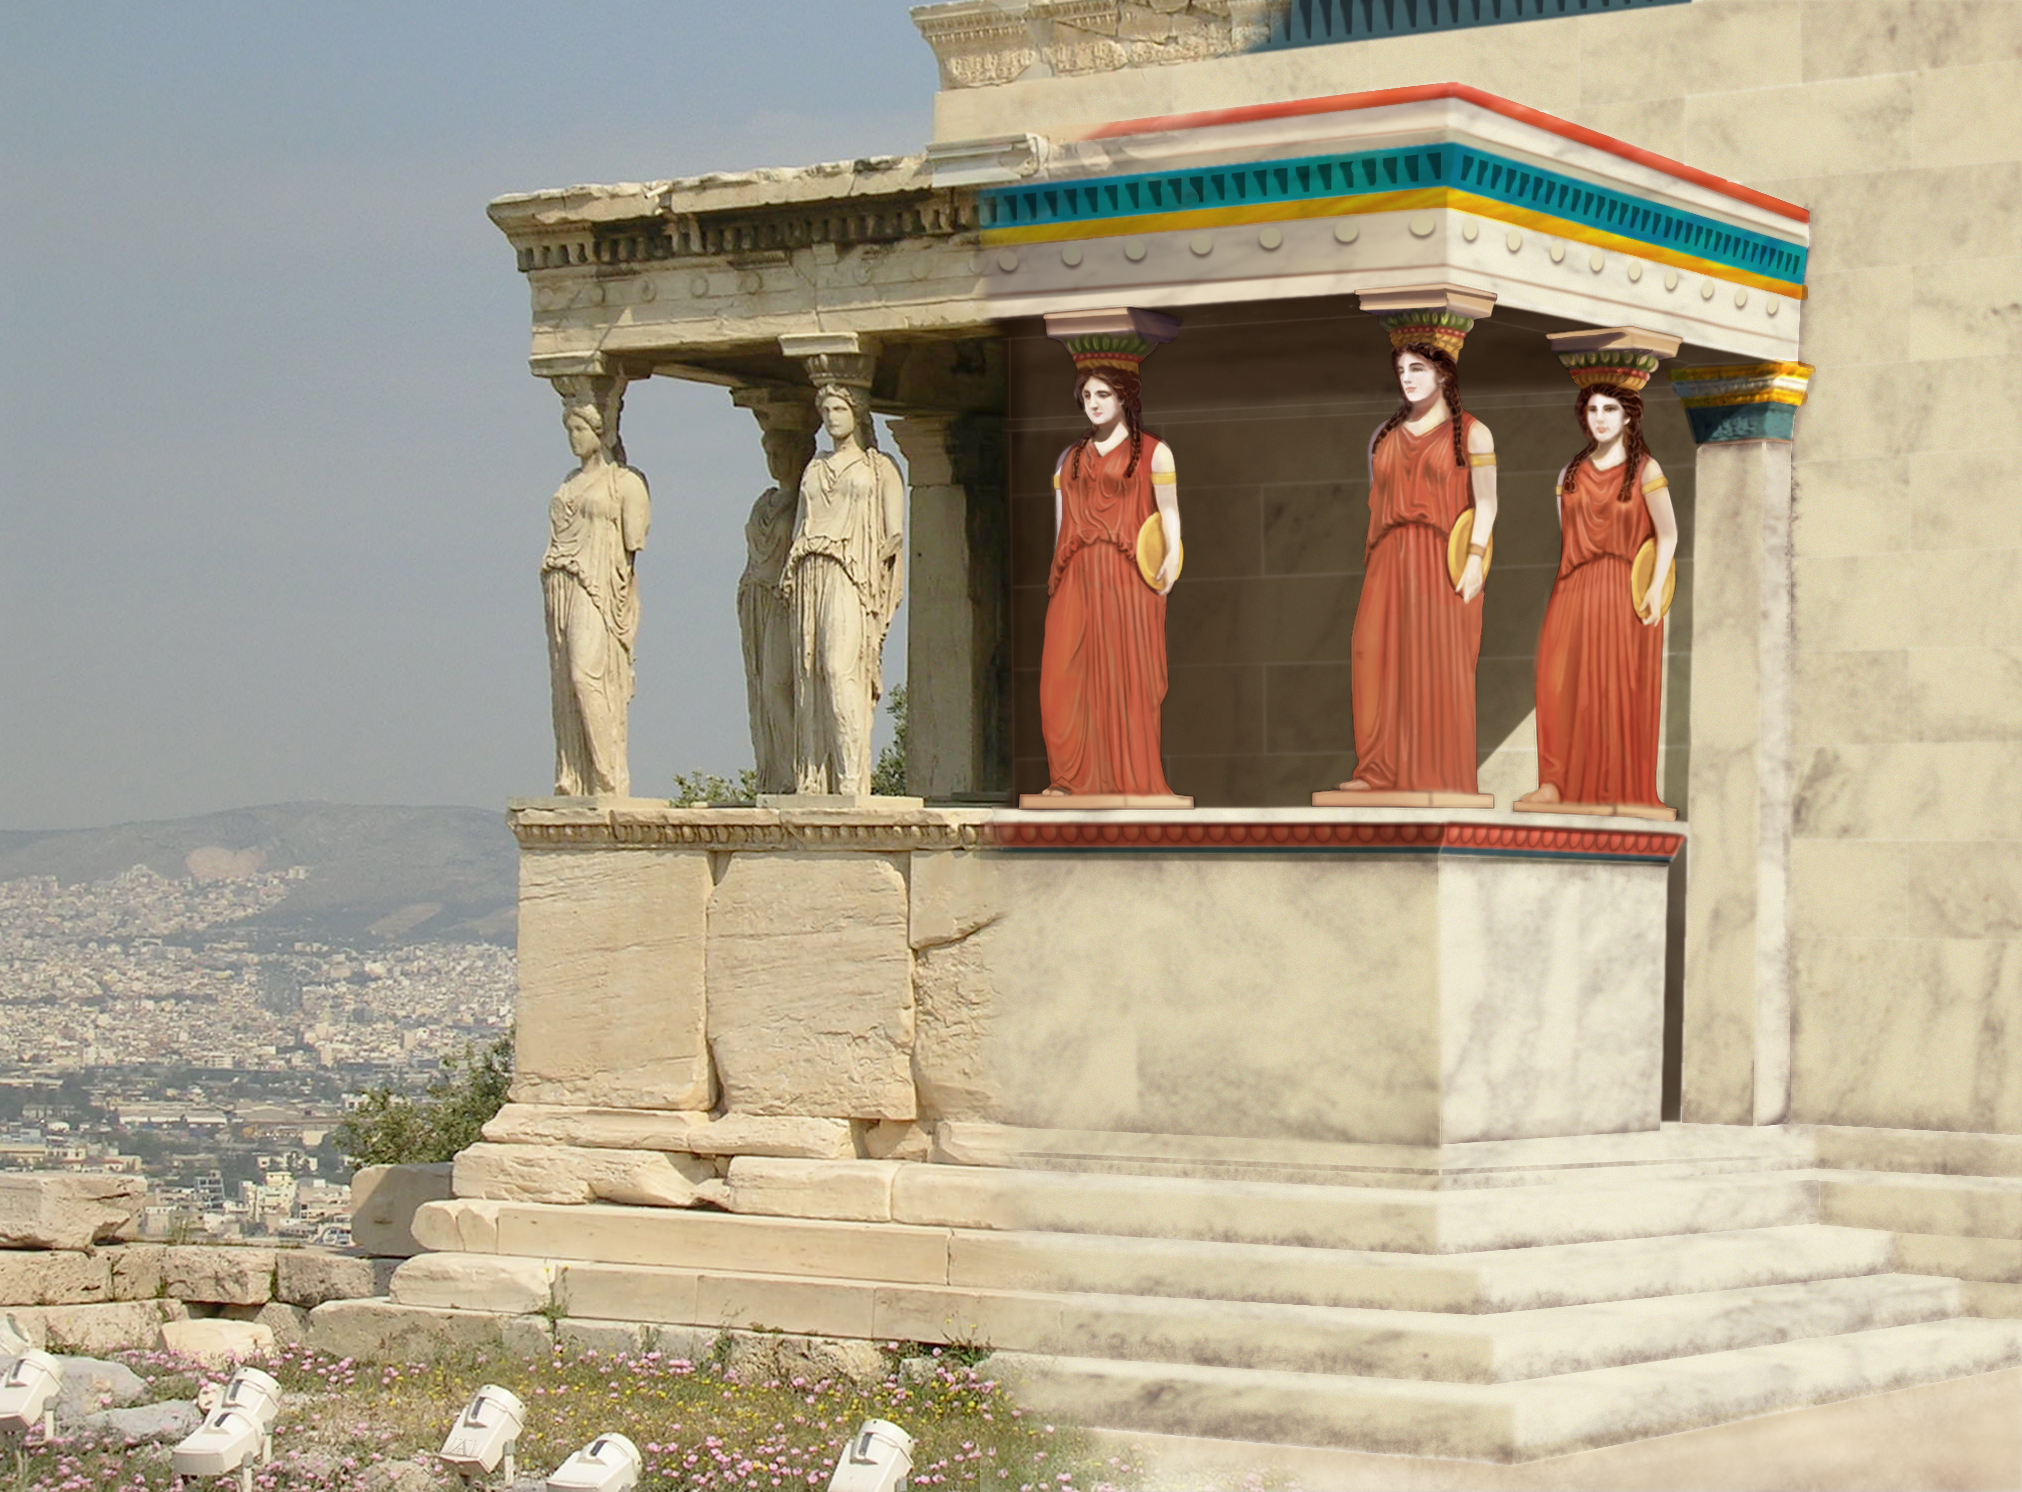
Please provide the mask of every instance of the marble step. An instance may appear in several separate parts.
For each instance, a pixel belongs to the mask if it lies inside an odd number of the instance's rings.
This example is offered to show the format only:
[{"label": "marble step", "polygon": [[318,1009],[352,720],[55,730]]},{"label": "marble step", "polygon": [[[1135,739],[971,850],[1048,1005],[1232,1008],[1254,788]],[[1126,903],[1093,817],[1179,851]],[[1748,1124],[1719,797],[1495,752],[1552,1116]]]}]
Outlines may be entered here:
[{"label": "marble step", "polygon": [[1502,1312],[1888,1273],[1897,1267],[1888,1235],[1867,1230],[1798,1224],[1740,1231],[1552,1245],[1478,1253],[1437,1255],[1072,1234],[953,1231],[950,1237],[947,1283],[978,1288],[1203,1298],[1419,1311]]},{"label": "marble step", "polygon": [[1056,1294],[473,1255],[427,1255],[407,1262],[392,1276],[392,1296],[401,1305],[526,1315],[560,1311],[571,1318],[932,1342],[1084,1356],[1465,1382],[1495,1382],[1939,1319],[1958,1314],[1961,1287],[1956,1281],[1888,1274],[1515,1312],[1468,1314],[1094,1294]]},{"label": "marble step", "polygon": [[2008,1240],[2022,1238],[2022,1177],[1995,1176],[1930,1175],[1841,1171],[1818,1172],[1821,1220],[1851,1226],[1882,1229],[1900,1233]]},{"label": "marble step", "polygon": [[1007,1170],[928,1165],[903,1168],[892,1185],[892,1220],[921,1226],[1156,1237],[1422,1253],[1456,1253],[1624,1238],[1678,1235],[1816,1222],[1818,1173],[1810,1171],[1692,1177],[1633,1184],[1574,1184],[1432,1192],[1410,1190]]},{"label": "marble step", "polygon": [[1526,1460],[2022,1365],[2022,1322],[1956,1318],[1604,1368],[1517,1382],[1470,1384],[998,1352],[987,1369],[1010,1383],[1029,1410],[1099,1427],[1417,1455],[1512,1461]]}]

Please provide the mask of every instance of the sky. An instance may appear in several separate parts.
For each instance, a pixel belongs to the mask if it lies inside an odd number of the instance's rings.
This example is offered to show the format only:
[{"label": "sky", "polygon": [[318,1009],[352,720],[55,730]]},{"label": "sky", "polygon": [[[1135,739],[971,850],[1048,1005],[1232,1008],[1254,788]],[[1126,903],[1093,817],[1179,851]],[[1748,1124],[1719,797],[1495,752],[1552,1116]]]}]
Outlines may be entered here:
[{"label": "sky", "polygon": [[[550,494],[571,466],[554,393],[527,371],[529,291],[484,204],[504,193],[916,151],[928,140],[936,66],[901,0],[604,0],[600,4],[353,0],[342,4],[9,0],[0,34],[0,829],[76,828],[293,800],[496,806],[552,789],[552,744],[538,571]],[[630,742],[635,793],[664,795],[678,770],[732,772],[751,763],[734,603],[745,513],[767,481],[755,423],[719,388],[653,379],[627,393],[624,442],[654,493]],[[888,681],[904,678],[903,612],[885,657]]]}]

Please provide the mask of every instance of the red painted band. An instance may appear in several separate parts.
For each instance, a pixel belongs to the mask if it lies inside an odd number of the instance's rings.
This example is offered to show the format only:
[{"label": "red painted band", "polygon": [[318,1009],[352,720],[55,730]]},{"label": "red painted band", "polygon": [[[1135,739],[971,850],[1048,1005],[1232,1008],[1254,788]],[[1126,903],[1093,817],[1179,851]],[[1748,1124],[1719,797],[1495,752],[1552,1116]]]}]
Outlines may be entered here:
[{"label": "red painted band", "polygon": [[1082,138],[1095,139],[1350,111],[1451,97],[1685,180],[1802,223],[1809,223],[1809,210],[1713,174],[1464,84],[1449,82],[1121,121],[1101,126]]}]

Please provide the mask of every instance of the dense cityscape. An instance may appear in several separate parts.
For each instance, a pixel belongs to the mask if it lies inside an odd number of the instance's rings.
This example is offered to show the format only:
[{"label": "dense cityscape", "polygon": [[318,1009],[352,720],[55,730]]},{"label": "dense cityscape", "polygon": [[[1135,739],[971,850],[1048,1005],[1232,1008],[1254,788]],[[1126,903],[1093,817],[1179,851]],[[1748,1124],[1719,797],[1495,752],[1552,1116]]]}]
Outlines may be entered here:
[{"label": "dense cityscape", "polygon": [[221,873],[169,876],[138,866],[110,879],[66,885],[47,875],[0,881],[0,1169],[129,1170],[150,1180],[146,1233],[165,1238],[276,1237],[331,1243],[346,1242],[348,1169],[331,1136],[349,1106],[374,1087],[416,1090],[452,1058],[495,1037],[510,1022],[515,970],[510,947],[472,942],[387,943],[363,948],[313,941],[258,921],[312,872],[219,866]]}]

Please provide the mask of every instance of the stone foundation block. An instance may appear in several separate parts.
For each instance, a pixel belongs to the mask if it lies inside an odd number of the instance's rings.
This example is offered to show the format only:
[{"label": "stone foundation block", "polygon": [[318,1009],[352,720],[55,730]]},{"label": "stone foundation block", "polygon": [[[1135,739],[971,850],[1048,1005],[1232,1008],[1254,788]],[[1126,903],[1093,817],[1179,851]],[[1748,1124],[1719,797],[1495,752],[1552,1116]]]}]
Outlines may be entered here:
[{"label": "stone foundation block", "polygon": [[851,1158],[856,1154],[851,1125],[847,1120],[793,1116],[732,1113],[692,1132],[685,1147],[697,1154],[713,1156],[751,1156],[824,1160]]},{"label": "stone foundation block", "polygon": [[725,1361],[726,1373],[744,1382],[788,1382],[797,1377],[812,1381],[839,1380],[864,1388],[882,1382],[890,1367],[883,1353],[869,1341],[741,1331],[731,1333]]},{"label": "stone foundation block", "polygon": [[551,1203],[586,1203],[600,1201],[639,1206],[686,1207],[695,1201],[695,1183],[715,1177],[714,1165],[698,1157],[670,1152],[531,1145],[503,1145],[481,1142],[460,1153],[454,1163],[454,1193],[460,1198]]},{"label": "stone foundation block", "polygon": [[171,1246],[165,1250],[162,1262],[162,1287],[168,1296],[188,1302],[259,1305],[273,1299],[277,1252],[270,1248],[249,1247]]},{"label": "stone foundation block", "polygon": [[163,1349],[216,1366],[272,1355],[277,1337],[270,1326],[256,1321],[241,1321],[217,1317],[165,1322],[160,1329]]},{"label": "stone foundation block", "polygon": [[916,1111],[911,1065],[913,1012],[905,878],[891,856],[783,852],[732,856],[710,904],[707,939],[710,1042],[727,1109],[735,1113],[912,1119]]},{"label": "stone foundation block", "polygon": [[82,1251],[97,1243],[125,1240],[135,1235],[144,1200],[145,1184],[141,1178],[117,1175],[84,1175],[65,1173],[0,1173],[0,1248]]},{"label": "stone foundation block", "polygon": [[448,1199],[427,1203],[415,1211],[413,1223],[414,1235],[424,1250],[445,1252],[494,1253],[498,1251],[498,1216],[503,1203],[471,1199]]},{"label": "stone foundation block", "polygon": [[110,1267],[112,1295],[115,1300],[152,1300],[164,1295],[163,1265],[167,1247],[159,1244],[126,1243],[103,1251]]},{"label": "stone foundation block", "polygon": [[105,1253],[35,1252],[0,1252],[0,1304],[43,1305],[99,1303],[113,1298],[111,1265]]},{"label": "stone foundation block", "polygon": [[146,1382],[124,1364],[92,1357],[75,1356],[62,1359],[62,1383],[56,1407],[58,1424],[68,1424],[108,1407],[130,1405],[147,1396],[148,1388]]},{"label": "stone foundation block", "polygon": [[10,1312],[35,1344],[52,1352],[98,1355],[125,1350],[147,1350],[158,1346],[163,1323],[188,1317],[187,1308],[178,1300],[157,1300],[79,1305],[21,1308]]},{"label": "stone foundation block", "polygon": [[399,1304],[485,1311],[511,1315],[531,1315],[551,1310],[555,1304],[556,1265],[544,1259],[462,1254],[425,1254],[409,1259],[396,1270],[389,1285],[392,1298]]},{"label": "stone foundation block", "polygon": [[707,1111],[714,1098],[705,1032],[704,929],[713,888],[707,851],[559,850],[525,849],[520,861],[516,1067],[511,1096],[519,1102]]},{"label": "stone foundation block", "polygon": [[581,1107],[565,1104],[537,1103],[508,1103],[482,1128],[483,1139],[498,1143],[541,1144],[651,1150],[689,1150],[688,1136],[711,1121],[706,1112],[600,1107]]},{"label": "stone foundation block", "polygon": [[306,1342],[307,1310],[277,1300],[261,1305],[227,1305],[220,1308],[217,1319],[255,1323],[272,1331],[275,1341],[284,1345],[297,1345]]},{"label": "stone foundation block", "polygon": [[731,1162],[728,1174],[730,1211],[745,1214],[874,1222],[891,1221],[893,1184],[902,1163],[891,1161],[807,1161],[740,1156]]},{"label": "stone foundation block", "polygon": [[274,1296],[280,1302],[309,1309],[331,1300],[368,1298],[382,1294],[385,1278],[392,1270],[380,1268],[375,1260],[317,1249],[279,1250],[276,1259]]},{"label": "stone foundation block", "polygon": [[444,1162],[418,1165],[376,1166],[361,1168],[351,1182],[352,1215],[351,1234],[354,1246],[370,1256],[405,1257],[422,1251],[410,1228],[416,1209],[425,1203],[451,1197],[452,1164]]},{"label": "stone foundation block", "polygon": [[554,1339],[551,1323],[542,1316],[503,1316],[481,1311],[437,1309],[374,1301],[332,1301],[309,1312],[309,1345],[317,1350],[367,1361],[424,1361],[446,1351],[470,1351],[528,1358],[550,1354]]}]

